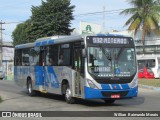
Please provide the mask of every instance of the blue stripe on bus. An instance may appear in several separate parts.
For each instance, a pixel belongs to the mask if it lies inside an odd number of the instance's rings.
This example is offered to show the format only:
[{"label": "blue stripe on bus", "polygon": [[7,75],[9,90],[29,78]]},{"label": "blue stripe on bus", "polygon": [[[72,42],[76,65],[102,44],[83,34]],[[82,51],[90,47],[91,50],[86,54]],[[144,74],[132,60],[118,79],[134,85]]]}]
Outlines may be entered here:
[{"label": "blue stripe on bus", "polygon": [[36,42],[35,46],[41,46],[41,42]]},{"label": "blue stripe on bus", "polygon": [[[119,90],[124,89],[130,89],[129,85],[127,84],[121,84],[119,85],[119,84],[101,84],[102,89],[105,90],[110,90],[115,89]],[[112,88],[109,86],[110,85],[112,86]],[[121,88],[120,85],[122,86]]]},{"label": "blue stripe on bus", "polygon": [[101,84],[102,89],[104,89],[111,90],[110,86],[108,85],[110,84]]},{"label": "blue stripe on bus", "polygon": [[18,72],[17,71],[18,67],[16,66],[14,66],[14,79],[16,83],[18,80]]},{"label": "blue stripe on bus", "polygon": [[41,66],[35,66],[34,68],[35,80],[36,78],[35,83],[37,85],[44,85],[43,74],[43,67]]},{"label": "blue stripe on bus", "polygon": [[40,44],[43,45],[47,45],[48,41],[44,41]]},{"label": "blue stripe on bus", "polygon": [[54,40],[46,40],[48,41],[37,42],[36,41],[35,46],[39,46],[48,45],[54,44]]},{"label": "blue stripe on bus", "polygon": [[129,85],[127,84],[121,84],[122,88],[125,89],[130,89]]},{"label": "blue stripe on bus", "polygon": [[50,40],[49,39],[48,44],[54,44],[54,40]]},{"label": "blue stripe on bus", "polygon": [[59,88],[59,82],[57,77],[52,66],[46,66],[48,67],[44,67],[46,68],[45,71],[45,76],[44,74],[45,78],[45,84],[46,82],[45,86],[49,87],[49,83],[50,84],[52,88]]},{"label": "blue stripe on bus", "polygon": [[138,93],[138,87],[132,88],[133,89],[121,90],[107,90],[95,89],[84,86],[84,98],[87,99],[94,99],[109,98],[109,99],[112,97],[108,96],[108,97],[103,95],[102,92],[110,93],[114,93],[112,92],[116,93],[117,91],[117,93],[122,92],[127,92],[129,93],[125,96],[124,96],[120,98],[125,98],[136,97]]}]

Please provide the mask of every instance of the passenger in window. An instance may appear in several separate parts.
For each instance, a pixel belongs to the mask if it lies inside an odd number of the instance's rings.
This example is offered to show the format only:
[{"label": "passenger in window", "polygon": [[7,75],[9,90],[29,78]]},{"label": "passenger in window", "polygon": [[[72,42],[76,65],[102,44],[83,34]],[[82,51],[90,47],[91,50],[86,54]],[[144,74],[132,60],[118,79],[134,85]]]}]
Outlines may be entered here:
[{"label": "passenger in window", "polygon": [[54,63],[52,58],[50,56],[48,60],[48,65],[53,65]]},{"label": "passenger in window", "polygon": [[61,54],[58,61],[58,65],[63,65],[64,61],[63,60],[63,55]]}]

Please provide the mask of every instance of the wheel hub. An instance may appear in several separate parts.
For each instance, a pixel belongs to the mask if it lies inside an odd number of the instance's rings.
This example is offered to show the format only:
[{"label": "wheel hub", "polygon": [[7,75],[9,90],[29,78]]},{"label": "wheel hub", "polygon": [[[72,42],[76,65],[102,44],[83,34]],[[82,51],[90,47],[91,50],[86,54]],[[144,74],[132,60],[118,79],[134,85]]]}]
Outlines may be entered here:
[{"label": "wheel hub", "polygon": [[66,98],[69,100],[71,97],[71,90],[68,88],[67,87],[66,94]]},{"label": "wheel hub", "polygon": [[30,94],[32,90],[31,85],[30,83],[28,86],[28,90]]}]

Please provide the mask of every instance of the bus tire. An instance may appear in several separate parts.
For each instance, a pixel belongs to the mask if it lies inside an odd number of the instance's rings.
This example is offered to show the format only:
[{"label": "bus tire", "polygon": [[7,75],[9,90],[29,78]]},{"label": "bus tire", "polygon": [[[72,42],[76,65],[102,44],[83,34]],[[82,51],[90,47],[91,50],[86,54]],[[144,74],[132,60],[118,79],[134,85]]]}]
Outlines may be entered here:
[{"label": "bus tire", "polygon": [[113,104],[115,101],[116,100],[104,100],[105,104]]},{"label": "bus tire", "polygon": [[35,96],[36,94],[36,93],[33,89],[31,80],[28,80],[27,83],[27,91],[30,97],[31,96]]},{"label": "bus tire", "polygon": [[75,102],[75,97],[74,99],[71,95],[71,90],[68,84],[64,84],[66,85],[63,85],[65,92],[64,96],[65,94],[65,99],[68,104],[74,104]]}]

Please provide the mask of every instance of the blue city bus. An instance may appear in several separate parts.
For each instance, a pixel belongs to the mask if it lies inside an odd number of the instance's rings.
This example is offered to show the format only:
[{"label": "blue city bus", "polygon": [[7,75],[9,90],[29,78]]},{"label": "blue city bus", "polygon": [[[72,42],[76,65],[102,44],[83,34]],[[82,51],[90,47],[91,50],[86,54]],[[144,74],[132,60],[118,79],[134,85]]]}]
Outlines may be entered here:
[{"label": "blue city bus", "polygon": [[91,35],[85,36],[79,35],[77,36],[54,36],[45,38],[41,38],[32,43],[23,44],[15,46],[14,71],[14,79],[17,84],[27,89],[29,95],[33,96],[39,91],[45,93],[50,93],[64,95],[67,103],[75,103],[75,98],[88,99],[103,99],[105,103],[114,103],[114,101],[119,99],[126,98],[136,97],[138,93],[137,63],[136,58],[136,53],[135,49],[134,40],[130,37],[119,36],[105,35]]}]

